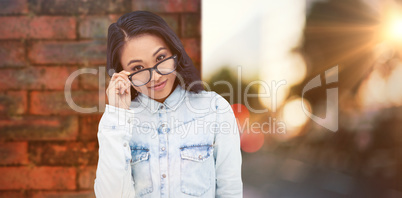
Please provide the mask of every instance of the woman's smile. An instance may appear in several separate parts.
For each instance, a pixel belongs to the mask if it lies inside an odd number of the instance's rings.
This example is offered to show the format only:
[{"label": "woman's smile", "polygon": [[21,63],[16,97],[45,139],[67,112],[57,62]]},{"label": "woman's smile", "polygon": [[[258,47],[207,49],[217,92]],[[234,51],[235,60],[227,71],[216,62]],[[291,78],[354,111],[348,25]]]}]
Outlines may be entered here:
[{"label": "woman's smile", "polygon": [[166,80],[162,82],[153,86],[152,86],[148,88],[156,91],[164,90],[163,89],[166,85],[168,80]]}]

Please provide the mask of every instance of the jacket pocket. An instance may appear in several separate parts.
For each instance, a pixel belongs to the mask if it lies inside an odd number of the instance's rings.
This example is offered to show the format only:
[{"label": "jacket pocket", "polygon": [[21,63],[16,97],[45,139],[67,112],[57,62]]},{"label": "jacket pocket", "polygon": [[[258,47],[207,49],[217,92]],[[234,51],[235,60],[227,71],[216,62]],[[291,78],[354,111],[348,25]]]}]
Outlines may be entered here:
[{"label": "jacket pocket", "polygon": [[131,152],[132,158],[131,162],[132,174],[134,182],[134,186],[136,193],[136,195],[141,196],[152,192],[153,191],[153,187],[151,175],[150,162],[149,157],[150,159],[150,154],[149,149],[143,149],[131,148]]},{"label": "jacket pocket", "polygon": [[213,147],[212,145],[198,145],[194,146],[189,146],[181,147],[181,184],[181,191],[186,194],[194,196],[200,196],[206,192],[211,186],[212,173],[213,175],[214,173]]}]

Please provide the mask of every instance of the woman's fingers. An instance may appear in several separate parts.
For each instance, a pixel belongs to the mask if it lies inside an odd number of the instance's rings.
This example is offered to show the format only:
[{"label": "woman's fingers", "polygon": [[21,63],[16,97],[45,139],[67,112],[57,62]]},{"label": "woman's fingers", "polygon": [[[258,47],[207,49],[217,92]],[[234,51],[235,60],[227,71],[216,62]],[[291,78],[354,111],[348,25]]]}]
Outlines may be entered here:
[{"label": "woman's fingers", "polygon": [[115,92],[117,93],[124,94],[125,92],[130,93],[126,90],[129,89],[130,83],[129,79],[128,78],[129,72],[122,70],[124,71],[122,71],[118,73],[114,73],[112,77],[111,82],[117,83],[117,85],[116,89],[120,90],[118,91]]},{"label": "woman's fingers", "polygon": [[116,93],[120,94],[120,90],[122,89],[121,82],[122,81],[117,81],[116,84],[117,84],[116,89]]},{"label": "woman's fingers", "polygon": [[122,71],[118,73],[114,73],[112,76],[111,81],[115,81],[118,77],[122,77],[124,79],[129,82],[128,76],[130,73],[126,71]]},{"label": "woman's fingers", "polygon": [[123,94],[125,90],[126,84],[125,86],[125,82],[124,84],[121,80],[120,83],[120,94]]},{"label": "woman's fingers", "polygon": [[124,71],[122,71],[118,73],[114,73],[111,78],[107,91],[109,104],[113,105],[114,106],[124,108],[128,108],[130,104],[130,95],[131,83],[129,79],[128,80],[128,75],[131,73]]},{"label": "woman's fingers", "polygon": [[130,76],[130,72],[122,70],[122,71],[118,73],[123,74],[128,76],[129,74]]},{"label": "woman's fingers", "polygon": [[121,84],[123,84],[121,80],[119,80],[115,83],[117,84],[116,89],[117,92],[115,92],[121,94],[121,90],[125,87]]},{"label": "woman's fingers", "polygon": [[116,88],[116,93],[123,94],[125,93],[128,88],[129,90],[130,85],[130,82],[128,82],[123,78],[120,76],[118,76],[113,83],[114,85],[115,90]]}]

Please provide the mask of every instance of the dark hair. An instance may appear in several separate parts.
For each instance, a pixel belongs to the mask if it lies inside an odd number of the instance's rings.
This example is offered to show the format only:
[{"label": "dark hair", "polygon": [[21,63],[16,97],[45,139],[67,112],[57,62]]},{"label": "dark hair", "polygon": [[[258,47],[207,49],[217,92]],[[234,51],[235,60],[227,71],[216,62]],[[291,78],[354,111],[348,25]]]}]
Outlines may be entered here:
[{"label": "dark hair", "polygon": [[[108,29],[107,54],[107,70],[110,76],[114,74],[108,71],[121,72],[123,68],[120,62],[120,58],[121,50],[127,39],[132,38],[138,35],[145,33],[156,35],[163,39],[170,49],[173,54],[177,54],[178,65],[177,70],[178,76],[182,77],[182,80],[175,79],[174,87],[179,83],[185,89],[194,93],[198,93],[204,89],[200,79],[198,70],[195,67],[192,61],[185,51],[183,46],[179,38],[163,19],[159,16],[149,11],[136,11],[122,15],[116,22],[111,24]],[[131,101],[137,97],[138,93],[132,86],[131,89]]]}]

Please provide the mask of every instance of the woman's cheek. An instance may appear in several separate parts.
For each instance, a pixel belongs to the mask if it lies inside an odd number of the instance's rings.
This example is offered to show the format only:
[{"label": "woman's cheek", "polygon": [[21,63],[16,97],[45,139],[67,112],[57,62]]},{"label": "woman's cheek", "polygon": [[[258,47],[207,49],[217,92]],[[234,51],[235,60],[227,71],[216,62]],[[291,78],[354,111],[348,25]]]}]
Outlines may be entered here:
[{"label": "woman's cheek", "polygon": [[149,95],[147,87],[144,85],[145,86],[134,87],[134,89],[138,92],[142,93],[146,95]]}]

